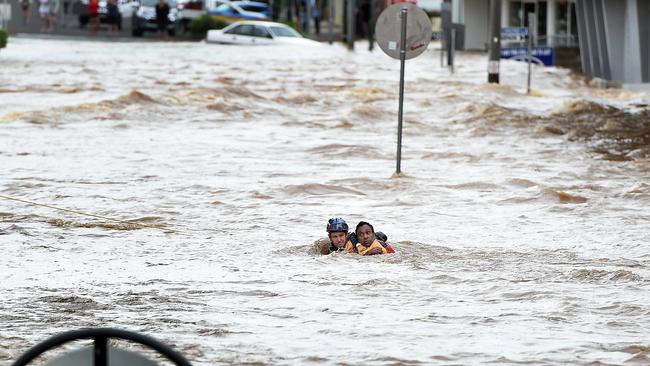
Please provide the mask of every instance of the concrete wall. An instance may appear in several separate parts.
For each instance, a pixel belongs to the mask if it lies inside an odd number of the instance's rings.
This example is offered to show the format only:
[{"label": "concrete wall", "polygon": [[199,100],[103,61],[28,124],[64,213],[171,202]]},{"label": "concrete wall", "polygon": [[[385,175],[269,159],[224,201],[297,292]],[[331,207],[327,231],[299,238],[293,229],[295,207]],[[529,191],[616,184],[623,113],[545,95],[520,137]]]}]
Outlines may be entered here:
[{"label": "concrete wall", "polygon": [[610,61],[611,80],[624,80],[624,42],[619,41],[624,39],[625,29],[624,27],[626,15],[626,6],[625,1],[603,1],[604,11],[607,15],[605,18],[605,32],[608,43],[608,56]]},{"label": "concrete wall", "polygon": [[641,64],[641,74],[643,82],[650,82],[650,1],[639,0],[637,5],[638,9],[639,37],[639,41]]},{"label": "concrete wall", "polygon": [[465,43],[465,49],[472,50],[487,50],[488,36],[488,27],[489,1],[483,0],[464,0],[465,6],[464,5]]},{"label": "concrete wall", "polygon": [[578,19],[581,56],[584,73],[593,76],[633,84],[650,82],[650,0],[577,0],[576,7]]}]

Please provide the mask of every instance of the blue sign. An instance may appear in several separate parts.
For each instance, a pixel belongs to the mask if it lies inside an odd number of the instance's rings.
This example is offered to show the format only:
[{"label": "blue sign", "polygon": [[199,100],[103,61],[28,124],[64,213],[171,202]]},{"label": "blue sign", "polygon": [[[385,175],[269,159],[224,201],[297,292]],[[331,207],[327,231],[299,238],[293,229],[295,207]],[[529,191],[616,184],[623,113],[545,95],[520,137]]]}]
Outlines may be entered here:
[{"label": "blue sign", "polygon": [[[553,48],[549,47],[532,47],[532,62],[542,65],[548,66],[552,66],[554,63],[554,55]],[[528,61],[528,52],[527,48],[503,48],[502,46],[500,53],[500,58],[505,59],[510,59],[522,61]]]},{"label": "blue sign", "polygon": [[504,38],[509,38],[524,37],[528,35],[528,28],[526,27],[503,27],[505,28],[501,28],[501,37]]}]

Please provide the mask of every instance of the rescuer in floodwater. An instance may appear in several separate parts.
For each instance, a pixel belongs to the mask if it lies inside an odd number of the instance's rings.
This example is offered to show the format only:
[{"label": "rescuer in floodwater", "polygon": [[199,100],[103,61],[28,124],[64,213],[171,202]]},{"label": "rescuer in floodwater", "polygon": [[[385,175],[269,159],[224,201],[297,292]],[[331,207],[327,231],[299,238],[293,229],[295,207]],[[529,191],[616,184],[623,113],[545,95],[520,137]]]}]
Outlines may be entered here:
[{"label": "rescuer in floodwater", "polygon": [[[394,253],[393,247],[386,243],[388,237],[381,232],[374,232],[374,228],[369,224],[365,222],[360,222],[355,233],[348,233],[349,227],[345,220],[341,218],[332,218],[328,220],[327,228],[328,236],[330,241],[329,245],[325,245],[321,246],[321,254],[329,254],[333,252],[342,252],[355,253],[363,255]],[[375,245],[375,242],[382,247],[382,251]],[[358,251],[359,245],[363,248],[362,252]],[[361,244],[357,238],[362,239]],[[372,234],[367,234],[369,229]],[[367,235],[371,235],[372,241]]]},{"label": "rescuer in floodwater", "polygon": [[341,218],[332,218],[328,220],[327,229],[328,235],[330,242],[330,246],[324,245],[321,248],[321,254],[329,254],[333,252],[341,251],[345,250],[346,243],[348,240],[348,233],[349,227],[345,220]]}]

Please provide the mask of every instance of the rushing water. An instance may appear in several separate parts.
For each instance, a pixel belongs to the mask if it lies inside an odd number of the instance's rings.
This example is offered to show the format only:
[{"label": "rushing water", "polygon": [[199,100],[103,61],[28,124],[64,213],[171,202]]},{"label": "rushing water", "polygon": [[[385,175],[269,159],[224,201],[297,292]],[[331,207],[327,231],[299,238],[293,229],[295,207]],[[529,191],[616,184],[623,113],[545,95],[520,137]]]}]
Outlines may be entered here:
[{"label": "rushing water", "polygon": [[[592,88],[588,81],[559,68],[534,68],[532,96],[525,95],[525,64],[502,62],[502,85],[486,85],[486,56],[477,54],[458,54],[455,75],[439,67],[438,54],[432,50],[407,63],[402,176],[394,177],[399,62],[359,45],[353,54],[338,45],[304,49],[267,47],[247,48],[190,43],[111,43],[16,39],[0,53],[0,194],[78,211],[155,226],[146,228],[0,199],[0,365],[7,365],[30,346],[60,331],[90,326],[113,326],[143,332],[172,345],[197,365],[250,363],[257,364],[593,364],[650,363],[650,114],[648,93]],[[343,216],[353,225],[363,218],[388,234],[397,254],[362,258],[349,254],[315,255],[313,246],[331,216]]]}]

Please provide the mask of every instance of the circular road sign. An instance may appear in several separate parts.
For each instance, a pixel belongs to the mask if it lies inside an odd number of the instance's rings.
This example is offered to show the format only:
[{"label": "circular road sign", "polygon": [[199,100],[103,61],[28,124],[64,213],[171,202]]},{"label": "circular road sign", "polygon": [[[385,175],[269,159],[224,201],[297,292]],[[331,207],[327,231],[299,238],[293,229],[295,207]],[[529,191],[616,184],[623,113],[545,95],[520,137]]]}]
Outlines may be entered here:
[{"label": "circular road sign", "polygon": [[425,51],[432,37],[432,25],[428,16],[423,10],[409,3],[398,3],[392,5],[384,10],[380,15],[376,23],[375,31],[377,42],[381,49],[388,55],[393,58],[400,59],[401,19],[401,9],[407,9],[406,48],[405,59],[411,59],[416,57]]}]

